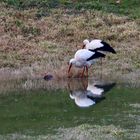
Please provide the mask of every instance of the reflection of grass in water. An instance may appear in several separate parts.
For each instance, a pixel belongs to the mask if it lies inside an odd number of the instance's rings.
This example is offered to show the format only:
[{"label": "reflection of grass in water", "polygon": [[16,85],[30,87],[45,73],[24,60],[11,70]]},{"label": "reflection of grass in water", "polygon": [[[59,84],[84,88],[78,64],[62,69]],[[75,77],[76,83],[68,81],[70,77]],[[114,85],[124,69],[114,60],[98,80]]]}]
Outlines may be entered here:
[{"label": "reflection of grass in water", "polygon": [[138,103],[134,104],[130,104],[131,107],[136,108],[140,108],[140,104]]},{"label": "reflection of grass in water", "polygon": [[[13,94],[11,95],[1,95],[0,101],[1,99],[2,103],[1,101],[2,108],[0,108],[0,115],[1,113],[0,120],[1,124],[0,128],[0,132],[3,133],[18,131],[22,131],[27,129],[31,129],[35,130],[39,128],[41,133],[45,131],[44,128],[45,127],[57,126],[57,127],[61,125],[61,122],[58,120],[62,117],[61,113],[61,109],[65,110],[65,103],[68,95],[59,90],[54,91],[56,93],[53,93],[53,91],[42,90],[37,90],[39,91],[20,91],[19,90],[20,94],[14,94],[15,92],[9,94]],[[59,94],[59,99],[58,101],[57,95],[52,96],[52,94],[57,94],[57,91]],[[59,115],[59,119],[57,115]],[[64,114],[63,110],[62,111]]]},{"label": "reflection of grass in water", "polygon": [[[69,92],[61,90],[57,90],[49,91],[47,89],[33,90],[34,89],[29,90],[19,91],[19,93],[11,92],[6,95],[0,95],[0,131],[1,137],[8,136],[9,133],[15,134],[14,136],[20,137],[19,133],[24,134],[20,136],[27,138],[31,135],[31,139],[38,138],[43,139],[43,137],[50,137],[52,138],[65,136],[70,135],[71,137],[70,132],[74,133],[75,137],[80,134],[82,138],[85,135],[90,138],[90,136],[95,137],[95,134],[91,132],[98,132],[99,137],[105,135],[115,139],[117,137],[121,138],[125,138],[125,137],[129,138],[129,133],[133,132],[135,134],[135,138],[139,136],[139,127],[135,128],[137,126],[139,126],[136,119],[132,118],[132,115],[136,115],[139,120],[139,114],[133,111],[133,107],[130,108],[129,104],[134,104],[139,101],[138,95],[139,91],[138,89],[128,89],[119,87],[115,88],[106,95],[106,100],[103,101],[95,106],[85,109],[81,109],[77,107],[73,101],[69,97]],[[87,131],[87,135],[80,132],[84,130]],[[55,131],[58,132],[55,136]],[[127,114],[133,114],[130,116]],[[53,133],[54,136],[50,135]],[[87,125],[90,124],[91,126]]]},{"label": "reflection of grass in water", "polygon": [[13,138],[18,138],[18,140],[22,139],[22,140],[26,139],[35,140],[33,139],[48,140],[52,139],[55,140],[66,140],[64,139],[71,140],[87,139],[90,140],[115,140],[117,139],[122,140],[135,139],[135,140],[140,138],[140,134],[132,133],[128,133],[130,132],[126,129],[123,129],[119,127],[115,127],[114,125],[105,125],[107,126],[93,125],[84,124],[76,127],[68,128],[59,128],[56,132],[55,134],[41,135],[36,136],[23,134],[11,134],[3,136],[1,134],[0,138],[4,139]]}]

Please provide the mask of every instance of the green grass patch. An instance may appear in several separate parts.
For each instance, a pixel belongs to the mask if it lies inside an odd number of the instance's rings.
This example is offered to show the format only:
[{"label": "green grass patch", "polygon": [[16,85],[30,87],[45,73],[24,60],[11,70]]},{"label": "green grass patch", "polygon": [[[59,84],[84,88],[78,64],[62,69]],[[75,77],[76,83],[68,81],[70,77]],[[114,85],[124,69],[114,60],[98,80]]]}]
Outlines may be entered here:
[{"label": "green grass patch", "polygon": [[140,18],[140,5],[139,0],[123,0],[120,4],[116,4],[114,0],[104,0],[106,1],[98,0],[91,0],[84,2],[80,2],[76,4],[76,8],[79,9],[83,9],[81,8],[88,9],[94,10],[93,9],[97,10],[106,11],[104,12],[119,14],[132,17],[133,18]]},{"label": "green grass patch", "polygon": [[52,8],[63,7],[73,9],[82,10],[80,9],[91,10],[99,10],[104,12],[113,13],[119,14],[131,17],[132,18],[140,18],[140,4],[139,0],[122,0],[120,4],[117,4],[115,0],[103,0],[105,1],[99,0],[89,0],[85,1],[81,0],[76,0],[78,1],[73,2],[70,0],[34,0],[2,0],[2,1],[19,9],[26,9],[34,7],[36,7],[40,9],[38,14],[39,16],[47,15],[46,12],[47,14],[46,7],[47,9]]}]

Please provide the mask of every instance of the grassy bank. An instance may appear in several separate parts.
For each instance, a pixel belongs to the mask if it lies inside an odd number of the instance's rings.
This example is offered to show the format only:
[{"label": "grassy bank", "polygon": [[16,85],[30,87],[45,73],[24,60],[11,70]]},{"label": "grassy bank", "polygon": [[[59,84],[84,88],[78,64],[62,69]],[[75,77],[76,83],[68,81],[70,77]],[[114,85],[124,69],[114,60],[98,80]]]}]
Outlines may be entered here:
[{"label": "grassy bank", "polygon": [[[0,3],[0,33],[0,68],[8,67],[13,68],[32,67],[32,70],[39,71],[49,71],[56,70],[56,68],[63,69],[67,68],[67,63],[81,44],[84,39],[87,38],[91,39],[95,38],[99,38],[104,40],[110,43],[113,48],[117,51],[117,55],[108,55],[104,61],[105,69],[104,67],[103,72],[107,74],[112,72],[116,74],[116,72],[126,73],[133,72],[140,68],[139,57],[140,48],[138,42],[140,38],[139,13],[139,9],[137,0],[132,2],[133,1],[124,0],[120,5],[116,5],[115,1],[105,1],[104,3],[99,1],[95,1],[77,2],[73,3],[70,1],[56,1],[56,3],[51,3],[51,1],[22,1],[16,0],[12,1],[4,0],[4,3]],[[100,65],[96,64],[94,68],[98,70],[100,69]],[[112,13],[108,13],[112,5],[116,9],[112,8]],[[129,15],[127,16],[121,16],[123,15]],[[118,15],[112,14],[117,13]]]}]

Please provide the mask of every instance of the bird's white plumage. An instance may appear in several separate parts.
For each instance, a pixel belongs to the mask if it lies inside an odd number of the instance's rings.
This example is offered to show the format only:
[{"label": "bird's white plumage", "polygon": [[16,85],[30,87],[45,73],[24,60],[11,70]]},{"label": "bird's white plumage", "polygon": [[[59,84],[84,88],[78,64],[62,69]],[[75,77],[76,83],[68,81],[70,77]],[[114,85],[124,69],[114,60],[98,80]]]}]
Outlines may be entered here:
[{"label": "bird's white plumage", "polygon": [[95,52],[92,52],[86,49],[81,49],[79,50],[75,53],[74,58],[77,60],[86,60],[91,57],[91,56],[95,54]]},{"label": "bird's white plumage", "polygon": [[93,50],[98,48],[103,47],[103,46],[102,42],[101,44],[102,40],[97,39],[90,41],[92,42],[86,41],[87,39],[83,41],[83,44],[85,44],[85,48],[88,49],[89,49]]},{"label": "bird's white plumage", "polygon": [[68,72],[68,76],[70,77],[69,75],[72,65],[74,65],[74,66],[79,68],[83,68],[83,71],[81,77],[85,76],[84,75],[85,69],[86,71],[86,76],[88,76],[88,69],[91,65],[95,63],[97,58],[101,57],[105,57],[105,55],[99,52],[93,51],[86,49],[81,49],[79,50],[75,53],[74,58],[70,59],[69,64]]},{"label": "bird's white plumage", "polygon": [[76,105],[78,105],[80,107],[88,107],[95,104],[95,103],[96,102],[91,99],[87,97],[86,91],[77,91],[73,92],[73,94],[70,94],[70,98],[75,100]]},{"label": "bird's white plumage", "polygon": [[101,96],[104,91],[104,89],[96,87],[95,84],[88,84],[87,90],[89,91],[88,94],[89,96],[91,94],[97,96],[95,95],[100,96]]},{"label": "bird's white plumage", "polygon": [[[74,100],[77,106],[78,105],[80,107],[88,107],[92,105],[95,105],[96,104],[96,98],[100,96],[101,97],[104,91],[104,90],[103,88],[99,88],[94,85],[96,84],[91,83],[93,84],[88,83],[88,85],[86,89],[87,90],[78,90],[74,91],[70,94],[70,98]],[[95,98],[95,100],[93,99],[91,99],[92,97]],[[90,96],[91,98],[89,98]]]},{"label": "bird's white plumage", "polygon": [[76,98],[75,101],[76,104],[81,107],[88,107],[95,104],[96,103],[92,100],[88,98],[84,98],[82,99]]},{"label": "bird's white plumage", "polygon": [[81,49],[79,50],[75,53],[74,58],[70,60],[70,64],[71,63],[77,67],[81,67],[80,68],[85,66],[89,67],[96,61],[94,59],[89,61],[86,60],[91,57],[91,56],[95,54],[95,52],[92,52],[86,49]]}]

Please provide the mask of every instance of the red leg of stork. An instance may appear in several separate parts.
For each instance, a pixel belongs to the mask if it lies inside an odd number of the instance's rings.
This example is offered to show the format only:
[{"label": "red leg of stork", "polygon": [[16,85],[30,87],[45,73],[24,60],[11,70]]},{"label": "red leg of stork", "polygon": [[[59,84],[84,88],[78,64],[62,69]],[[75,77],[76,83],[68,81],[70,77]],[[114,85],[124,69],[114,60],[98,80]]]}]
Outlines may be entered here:
[{"label": "red leg of stork", "polygon": [[88,67],[86,65],[86,77],[88,77]]},{"label": "red leg of stork", "polygon": [[82,78],[84,76],[85,68],[84,66],[81,76]]}]

